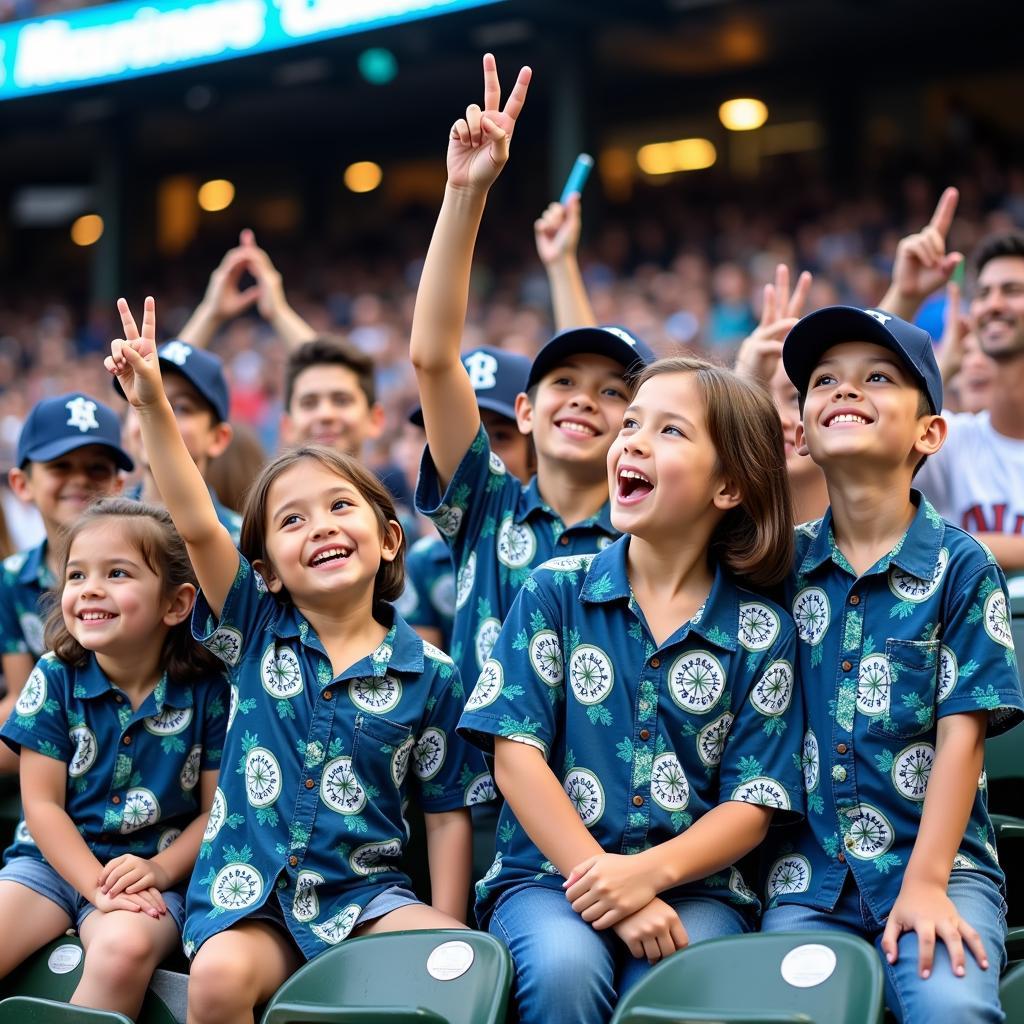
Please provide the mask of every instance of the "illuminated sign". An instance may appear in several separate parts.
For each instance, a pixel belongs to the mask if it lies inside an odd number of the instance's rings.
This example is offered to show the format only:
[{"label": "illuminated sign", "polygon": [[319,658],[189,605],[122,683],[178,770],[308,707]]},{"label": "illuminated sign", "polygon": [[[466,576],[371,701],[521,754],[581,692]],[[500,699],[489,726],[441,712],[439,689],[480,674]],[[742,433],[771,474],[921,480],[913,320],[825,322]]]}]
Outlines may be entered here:
[{"label": "illuminated sign", "polygon": [[497,3],[505,0],[190,0],[158,0],[149,3],[125,2],[84,9],[60,16],[0,26],[0,99],[108,82],[278,49],[434,15]]}]

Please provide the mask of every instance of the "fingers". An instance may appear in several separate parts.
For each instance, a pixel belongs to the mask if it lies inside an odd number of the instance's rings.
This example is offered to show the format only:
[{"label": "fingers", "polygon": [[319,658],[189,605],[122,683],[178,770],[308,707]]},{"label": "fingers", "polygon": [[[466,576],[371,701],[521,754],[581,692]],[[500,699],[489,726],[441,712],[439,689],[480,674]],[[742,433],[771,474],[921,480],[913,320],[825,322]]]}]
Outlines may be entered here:
[{"label": "fingers", "polygon": [[478,147],[481,143],[483,135],[481,130],[482,112],[480,107],[475,104],[471,104],[467,109],[466,114],[466,120],[470,135],[470,144],[474,147]]},{"label": "fingers", "polygon": [[453,124],[450,136],[451,139],[459,141],[463,145],[468,147],[471,143],[471,139],[468,125],[466,119],[459,119]]},{"label": "fingers", "polygon": [[484,109],[496,111],[500,109],[501,90],[494,55],[486,52],[483,57],[484,101]]},{"label": "fingers", "polygon": [[761,321],[759,326],[766,327],[776,319],[776,286],[770,283],[766,283],[763,288],[762,309]]},{"label": "fingers", "polygon": [[[627,915],[620,910],[613,907],[606,910],[594,920],[589,921],[595,930],[601,931],[611,927],[623,920]],[[584,914],[584,920],[588,919]]]},{"label": "fingers", "polygon": [[151,346],[154,350],[156,346],[156,325],[155,302],[153,296],[147,296],[144,302],[144,311],[141,338]]},{"label": "fingers", "polygon": [[[966,973],[966,956],[957,921],[941,921],[936,928],[937,935],[945,944],[948,951],[953,972],[956,976],[961,977]],[[927,969],[930,974],[932,964],[928,963]],[[922,969],[922,977],[928,976]]]},{"label": "fingers", "polygon": [[788,305],[790,296],[790,276],[788,266],[784,263],[780,262],[776,267],[775,282],[775,289],[779,310],[785,309]]},{"label": "fingers", "polygon": [[498,165],[502,165],[507,160],[509,153],[509,134],[487,117],[482,117],[481,124],[483,133],[491,143],[491,153],[492,161]]},{"label": "fingers", "polygon": [[934,955],[936,935],[934,924],[930,921],[919,923],[915,929],[918,937],[919,953],[919,974],[925,980],[930,976],[934,960]]},{"label": "fingers", "polygon": [[661,950],[656,934],[649,937],[645,937],[642,941],[643,956],[652,964],[657,962],[661,957]]},{"label": "fingers", "polygon": [[159,918],[166,910],[161,910],[156,901],[149,890],[145,890],[130,897],[138,902],[139,908],[149,916],[155,918]]},{"label": "fingers", "polygon": [[983,969],[987,970],[989,966],[989,961],[985,947],[980,935],[971,925],[961,919],[959,926],[960,933],[978,964]]},{"label": "fingers", "polygon": [[136,323],[126,300],[123,297],[118,299],[117,306],[121,319],[125,339],[130,340],[135,340],[139,338],[139,332]]},{"label": "fingers", "polygon": [[787,316],[798,318],[802,317],[813,280],[811,273],[804,270],[799,276],[788,307],[785,311]]},{"label": "fingers", "polygon": [[898,958],[898,939],[902,931],[902,927],[895,915],[890,915],[884,930],[881,942],[881,948],[889,964],[895,964]]},{"label": "fingers", "polygon": [[148,896],[153,902],[157,909],[163,914],[167,913],[167,906],[162,894],[155,886],[150,886],[147,891]]},{"label": "fingers", "polygon": [[240,233],[239,240],[240,246],[246,248],[255,246],[256,244],[254,232],[248,228],[244,228]]},{"label": "fingers", "polygon": [[122,895],[111,900],[111,909],[116,910],[123,910],[135,913],[141,912],[143,907],[136,897],[130,897]]},{"label": "fingers", "polygon": [[958,203],[959,193],[955,187],[947,187],[941,195],[928,226],[939,232],[944,241],[950,229]]},{"label": "fingers", "polygon": [[670,922],[670,935],[673,941],[675,950],[680,950],[685,948],[689,943],[688,934],[681,921],[677,916],[675,921]]},{"label": "fingers", "polygon": [[585,890],[579,894],[576,898],[571,900],[572,906],[574,911],[584,917],[588,922],[595,919],[601,914],[599,913],[594,913],[588,918],[585,913],[589,908],[595,908],[600,902],[601,898],[591,890]]},{"label": "fingers", "polygon": [[[515,84],[503,111],[512,121],[516,121],[525,103],[527,92],[532,76],[532,69],[525,65],[520,71]],[[486,109],[498,109],[489,107]]]}]

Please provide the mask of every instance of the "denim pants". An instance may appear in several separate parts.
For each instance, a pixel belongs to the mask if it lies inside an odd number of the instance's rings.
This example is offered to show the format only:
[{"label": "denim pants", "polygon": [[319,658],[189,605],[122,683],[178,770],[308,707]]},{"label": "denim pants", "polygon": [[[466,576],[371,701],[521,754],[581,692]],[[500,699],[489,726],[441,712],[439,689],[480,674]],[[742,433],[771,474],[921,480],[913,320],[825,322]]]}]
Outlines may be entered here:
[{"label": "denim pants", "polygon": [[[651,969],[646,959],[635,959],[612,929],[596,931],[574,911],[563,892],[539,884],[525,883],[501,895],[489,919],[488,930],[507,945],[515,965],[514,995],[522,1024],[608,1024],[617,1001]],[[751,930],[742,912],[716,899],[698,897],[668,901],[677,912],[692,943]]]},{"label": "denim pants", "polygon": [[890,966],[880,948],[885,921],[879,921],[865,905],[851,873],[832,912],[788,903],[769,910],[763,916],[762,931],[833,930],[851,932],[875,944],[884,968],[887,1006],[902,1024],[935,1024],[936,1020],[962,1024],[996,1024],[1005,1020],[999,1001],[999,978],[1005,963],[1006,905],[995,882],[973,871],[953,871],[947,891],[960,916],[978,931],[989,959],[988,970],[982,970],[965,944],[966,972],[962,978],[954,975],[947,947],[940,938],[936,938],[933,969],[927,980],[920,977],[918,962],[918,939],[915,932],[904,932],[898,940],[898,961]]}]

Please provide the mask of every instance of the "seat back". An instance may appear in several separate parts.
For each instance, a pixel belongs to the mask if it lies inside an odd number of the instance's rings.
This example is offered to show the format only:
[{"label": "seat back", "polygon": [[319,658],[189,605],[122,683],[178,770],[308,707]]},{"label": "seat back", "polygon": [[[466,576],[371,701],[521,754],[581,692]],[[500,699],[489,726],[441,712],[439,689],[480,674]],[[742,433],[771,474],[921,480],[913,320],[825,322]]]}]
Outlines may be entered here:
[{"label": "seat back", "polygon": [[1000,983],[1000,1002],[1008,1022],[1024,1020],[1024,962],[1011,968],[1003,977]]},{"label": "seat back", "polygon": [[652,1024],[656,1021],[695,1022],[713,1021],[732,1024],[778,1024],[803,1021],[819,1024],[882,1024],[884,983],[882,965],[873,947],[858,937],[835,932],[744,934],[703,942],[677,953],[658,964],[619,1003],[611,1024]]},{"label": "seat back", "polygon": [[130,1018],[118,1013],[77,1006],[45,999],[21,996],[8,998],[0,1002],[0,1024],[132,1024]]},{"label": "seat back", "polygon": [[294,1021],[414,1021],[454,1024],[503,1024],[513,972],[507,949],[495,938],[485,933],[455,929],[384,933],[348,940],[310,961],[281,987],[266,1008],[262,1024],[289,1024]]}]

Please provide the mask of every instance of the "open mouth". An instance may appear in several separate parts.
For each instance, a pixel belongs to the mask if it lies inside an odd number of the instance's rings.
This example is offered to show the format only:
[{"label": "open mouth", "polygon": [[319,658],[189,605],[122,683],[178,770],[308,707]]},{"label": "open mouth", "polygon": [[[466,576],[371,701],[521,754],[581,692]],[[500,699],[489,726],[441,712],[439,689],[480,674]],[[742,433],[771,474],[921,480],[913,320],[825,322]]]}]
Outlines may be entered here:
[{"label": "open mouth", "polygon": [[871,421],[867,418],[859,414],[850,412],[841,412],[828,417],[825,422],[825,428],[852,426],[868,425]]},{"label": "open mouth", "polygon": [[617,476],[618,489],[617,498],[620,503],[628,504],[641,501],[653,491],[654,485],[647,476],[638,470],[630,469],[621,469]]},{"label": "open mouth", "polygon": [[108,621],[117,618],[115,614],[100,610],[86,610],[78,614],[77,618],[83,622],[99,622]]},{"label": "open mouth", "polygon": [[342,561],[348,558],[351,553],[350,549],[339,546],[333,546],[316,552],[310,562],[310,567],[319,567]]},{"label": "open mouth", "polygon": [[557,427],[564,432],[578,437],[588,439],[598,436],[598,431],[593,427],[583,421],[566,419],[556,423]]}]

